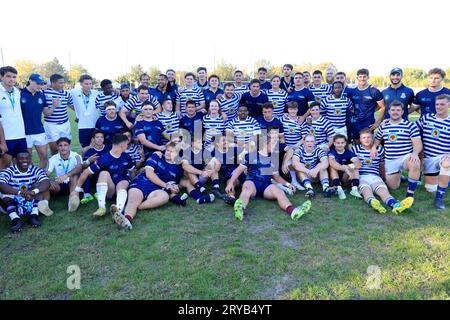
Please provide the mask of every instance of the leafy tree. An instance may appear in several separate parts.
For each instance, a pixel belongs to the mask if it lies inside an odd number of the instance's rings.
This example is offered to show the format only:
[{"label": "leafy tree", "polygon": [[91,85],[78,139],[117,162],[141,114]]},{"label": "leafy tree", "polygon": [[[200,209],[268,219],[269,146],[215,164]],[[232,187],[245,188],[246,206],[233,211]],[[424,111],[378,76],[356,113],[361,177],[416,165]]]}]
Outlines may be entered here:
[{"label": "leafy tree", "polygon": [[28,60],[19,60],[14,63],[14,67],[17,69],[18,73],[17,77],[17,81],[21,86],[25,86],[26,82],[28,81],[29,77],[32,73],[35,73],[37,69],[37,65],[34,61]]},{"label": "leafy tree", "polygon": [[84,74],[88,74],[88,72],[86,68],[85,68],[80,64],[73,64],[70,69],[68,73],[69,84],[70,82],[71,86],[74,86],[79,80],[80,76]]},{"label": "leafy tree", "polygon": [[216,66],[215,71],[214,69],[213,74],[216,74],[221,80],[223,82],[233,81],[234,77],[234,71],[238,69],[237,66],[233,65],[234,64],[227,63],[223,60],[221,60]]},{"label": "leafy tree", "polygon": [[153,66],[151,67],[150,67],[147,73],[149,75],[150,79],[150,83],[153,87],[154,86],[156,85],[158,76],[162,73],[161,70],[154,66]]},{"label": "leafy tree", "polygon": [[46,62],[38,67],[37,70],[44,78],[48,79],[51,75],[55,74],[59,74],[63,76],[67,79],[68,75],[66,70],[62,64],[60,64],[59,60],[55,57],[53,60]]}]

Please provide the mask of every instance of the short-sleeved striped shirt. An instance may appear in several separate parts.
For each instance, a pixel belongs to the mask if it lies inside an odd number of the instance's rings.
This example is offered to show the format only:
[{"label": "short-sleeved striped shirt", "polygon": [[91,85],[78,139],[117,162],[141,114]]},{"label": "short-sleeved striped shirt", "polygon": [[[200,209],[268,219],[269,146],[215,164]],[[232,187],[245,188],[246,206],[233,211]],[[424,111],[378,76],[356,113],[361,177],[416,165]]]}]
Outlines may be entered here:
[{"label": "short-sleeved striped shirt", "polygon": [[363,166],[359,170],[359,175],[373,175],[380,176],[380,163],[384,161],[384,149],[382,146],[378,146],[377,151],[376,159],[372,159],[370,154],[372,149],[366,149],[361,145],[356,145],[351,148],[351,150],[358,158]]},{"label": "short-sleeved striped shirt", "polygon": [[44,93],[46,97],[46,104],[51,107],[53,104],[53,100],[60,99],[59,105],[55,107],[55,109],[52,115],[46,116],[44,114],[44,121],[48,123],[58,124],[62,124],[68,122],[68,113],[67,109],[68,105],[73,105],[73,101],[72,96],[69,91],[61,90],[57,91],[49,87]]},{"label": "short-sleeved striped shirt", "polygon": [[450,115],[446,118],[442,119],[437,117],[436,114],[429,113],[424,115],[416,122],[421,131],[423,132],[422,137],[423,141],[424,153],[425,158],[435,157],[450,153]]},{"label": "short-sleeved striped shirt", "polygon": [[302,136],[309,134],[313,134],[316,140],[316,144],[319,145],[327,143],[330,138],[335,135],[334,129],[331,123],[326,117],[320,116],[317,120],[313,120],[312,124],[309,125],[306,120],[301,126],[302,132]]},{"label": "short-sleeved striped shirt", "polygon": [[228,122],[235,118],[237,114],[238,109],[240,100],[240,95],[234,93],[231,99],[226,99],[225,96],[221,99],[218,100],[219,103],[221,107],[221,111],[223,111],[227,116],[227,122]]},{"label": "short-sleeved striped shirt", "polygon": [[299,159],[300,163],[304,164],[307,169],[313,169],[319,164],[322,159],[327,158],[327,154],[320,148],[317,145],[311,153],[307,151],[304,145],[303,145],[295,149],[295,151],[293,157],[297,157]]},{"label": "short-sleeved striped shirt", "polygon": [[187,102],[191,100],[195,102],[196,107],[200,106],[201,102],[205,103],[205,98],[203,93],[201,89],[196,88],[188,89],[186,88],[180,92],[177,91],[177,102],[180,103],[180,110],[182,114],[185,114],[185,107]]},{"label": "short-sleeved striped shirt", "polygon": [[292,146],[298,143],[302,138],[301,127],[296,118],[295,120],[288,118],[290,117],[283,116],[280,120],[283,126],[284,135],[285,139],[285,142],[287,146]]},{"label": "short-sleeved striped shirt", "polygon": [[330,95],[321,100],[320,104],[323,111],[323,115],[330,121],[333,126],[337,128],[341,128],[346,126],[346,121],[347,113],[352,106],[351,100],[344,96],[337,98],[333,95]]},{"label": "short-sleeved striped shirt", "polygon": [[258,122],[252,117],[248,116],[245,120],[241,120],[237,117],[227,123],[226,129],[231,131],[237,140],[245,143],[249,142],[250,138],[257,134],[261,133],[261,128]]},{"label": "short-sleeved striped shirt", "polygon": [[279,118],[283,117],[284,113],[284,109],[286,104],[288,95],[287,92],[281,89],[278,91],[274,91],[271,89],[265,91],[268,97],[269,102],[271,102],[273,106],[274,110],[274,117]]},{"label": "short-sleeved striped shirt", "polygon": [[209,114],[205,114],[203,118],[204,137],[204,141],[205,145],[206,146],[210,145],[213,141],[215,136],[219,135],[223,133],[225,129],[225,123],[222,117],[219,115],[213,118]]},{"label": "short-sleeved striped shirt", "polygon": [[376,135],[376,139],[383,143],[385,151],[385,156],[386,160],[396,159],[406,155],[413,151],[413,147],[412,138],[420,138],[420,133],[418,128],[416,124],[403,119],[398,123],[391,123],[390,120],[384,123],[379,127]]},{"label": "short-sleeved striped shirt", "polygon": [[[127,101],[124,106],[125,109],[131,112],[135,111],[136,114],[140,114],[142,111],[142,106],[144,102],[141,101],[138,97],[139,96],[131,96]],[[149,95],[149,100],[151,104],[154,108],[159,104],[158,100],[153,96]]]},{"label": "short-sleeved striped shirt", "polygon": [[49,179],[43,170],[31,164],[26,172],[21,172],[16,165],[15,165],[0,171],[0,183],[5,183],[13,188],[20,189],[24,186],[28,191],[33,184],[41,182]]},{"label": "short-sleeved striped shirt", "polygon": [[312,93],[314,96],[316,101],[320,103],[322,99],[331,94],[332,90],[332,86],[328,84],[322,84],[318,87],[316,87],[313,85],[310,86],[309,89]]},{"label": "short-sleeved striped shirt", "polygon": [[113,101],[119,97],[113,93],[114,94],[109,95],[106,95],[102,92],[101,92],[96,96],[95,103],[96,108],[100,110],[102,116],[106,114],[104,104],[109,101]]}]

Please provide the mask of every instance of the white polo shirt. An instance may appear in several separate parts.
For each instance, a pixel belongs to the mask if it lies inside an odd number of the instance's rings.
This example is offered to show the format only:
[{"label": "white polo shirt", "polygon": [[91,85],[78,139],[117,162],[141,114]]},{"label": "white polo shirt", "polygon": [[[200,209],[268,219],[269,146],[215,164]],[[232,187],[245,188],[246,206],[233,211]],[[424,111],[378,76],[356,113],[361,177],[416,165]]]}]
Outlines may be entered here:
[{"label": "white polo shirt", "polygon": [[91,90],[89,97],[85,96],[81,88],[76,88],[71,91],[72,98],[73,100],[73,104],[77,118],[79,119],[78,124],[78,129],[90,129],[95,128],[95,125],[98,118],[99,117],[98,110],[95,105],[95,100],[99,92],[95,90]]},{"label": "white polo shirt", "polygon": [[[82,162],[81,156],[77,153],[73,151],[71,151],[69,156],[67,160],[63,160],[61,157],[60,153],[58,153],[54,155],[49,159],[49,163],[48,167],[47,172],[54,172],[56,177],[58,177],[68,173],[76,167],[76,165],[81,164]],[[66,183],[69,181],[65,182]]]},{"label": "white polo shirt", "polygon": [[2,124],[4,131],[5,136],[5,140],[12,140],[25,138],[25,130],[21,107],[20,102],[20,91],[14,87],[11,95],[7,92],[2,83],[0,83],[0,120]]}]

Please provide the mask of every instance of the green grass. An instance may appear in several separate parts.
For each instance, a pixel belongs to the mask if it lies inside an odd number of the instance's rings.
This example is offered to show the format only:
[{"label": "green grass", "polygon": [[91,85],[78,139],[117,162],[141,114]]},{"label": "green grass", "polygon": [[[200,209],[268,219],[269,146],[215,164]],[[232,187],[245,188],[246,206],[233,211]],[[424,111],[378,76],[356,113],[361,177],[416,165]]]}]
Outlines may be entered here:
[{"label": "green grass", "polygon": [[[235,220],[231,208],[219,201],[211,205],[200,206],[189,200],[186,209],[170,204],[160,209],[140,212],[135,220],[132,232],[117,229],[109,216],[95,221],[90,214],[96,209],[95,204],[84,205],[75,213],[68,214],[65,199],[58,199],[50,203],[56,215],[42,218],[43,227],[39,229],[26,228],[19,234],[9,233],[9,218],[0,216],[0,299],[450,299],[450,293],[450,219],[449,212],[439,212],[433,209],[432,197],[420,185],[415,207],[401,215],[380,215],[373,212],[360,200],[348,199],[344,201],[325,199],[319,196],[314,200],[311,213],[294,222],[277,207],[276,203],[261,200],[251,201],[250,214],[242,223]],[[78,265],[81,270],[81,290],[70,290],[66,288],[67,268],[71,265]],[[381,270],[381,289],[370,290],[366,288],[367,268],[376,264]],[[290,198],[297,206],[305,200],[302,192]],[[392,194],[400,199],[404,196],[406,185]]]}]

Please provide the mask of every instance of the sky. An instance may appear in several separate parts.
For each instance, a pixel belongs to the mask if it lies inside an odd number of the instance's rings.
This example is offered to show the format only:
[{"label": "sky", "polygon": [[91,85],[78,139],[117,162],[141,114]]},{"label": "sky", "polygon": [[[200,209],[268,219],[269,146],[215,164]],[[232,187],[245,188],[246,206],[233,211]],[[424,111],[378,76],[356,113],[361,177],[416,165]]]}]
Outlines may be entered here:
[{"label": "sky", "polygon": [[164,71],[168,68],[179,70],[192,70],[200,65],[212,70],[221,59],[242,69],[252,70],[257,59],[268,59],[272,65],[318,63],[331,60],[340,70],[349,71],[365,67],[369,69],[372,75],[385,75],[394,67],[419,67],[427,70],[433,67],[450,68],[449,36],[450,28],[448,17],[450,2],[443,0],[426,0],[398,1],[388,0],[366,1],[347,0],[335,1],[329,0],[311,1],[227,0],[223,1],[189,0],[152,1],[134,0],[121,1],[63,0],[17,1],[3,1],[0,40],[5,65],[12,65],[16,60],[27,59],[42,63],[57,57],[68,70],[71,64],[83,64],[95,78],[113,78],[126,72],[132,65],[140,64],[146,69],[153,65]]}]

